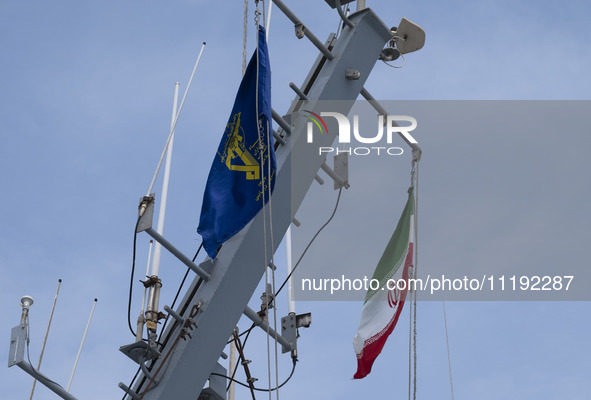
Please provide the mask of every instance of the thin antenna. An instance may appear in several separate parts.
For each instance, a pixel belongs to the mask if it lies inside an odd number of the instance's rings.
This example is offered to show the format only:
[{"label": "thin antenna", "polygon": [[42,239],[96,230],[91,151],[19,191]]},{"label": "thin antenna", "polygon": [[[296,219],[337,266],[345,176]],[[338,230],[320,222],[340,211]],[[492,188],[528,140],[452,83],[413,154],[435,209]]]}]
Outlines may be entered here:
[{"label": "thin antenna", "polygon": [[[37,370],[40,370],[41,365],[48,336],[57,300],[62,280],[59,279],[50,315],[49,320],[40,355],[37,367]],[[34,393],[37,380],[36,378],[33,383],[30,396],[30,400],[32,400]]]},{"label": "thin antenna", "polygon": [[82,341],[79,348],[71,375],[67,386],[66,390],[68,393],[73,379],[73,378],[79,359],[83,346],[89,327],[94,311],[97,301],[95,297],[93,304],[87,324],[83,335]]},{"label": "thin antenna", "polygon": [[195,73],[205,46],[207,42],[203,42],[203,43],[193,70],[186,89],[180,104],[178,111],[176,115],[169,134],[167,141],[165,145],[157,166],[156,170],[151,182],[148,190],[146,196],[150,195],[154,185],[163,160],[165,154],[177,123],[185,101]]}]

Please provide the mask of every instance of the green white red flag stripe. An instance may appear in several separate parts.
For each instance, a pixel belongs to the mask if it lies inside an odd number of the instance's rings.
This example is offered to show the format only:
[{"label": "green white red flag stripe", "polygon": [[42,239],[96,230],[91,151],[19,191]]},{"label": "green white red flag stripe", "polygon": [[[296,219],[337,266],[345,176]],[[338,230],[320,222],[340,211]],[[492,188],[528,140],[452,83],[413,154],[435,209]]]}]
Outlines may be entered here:
[{"label": "green white red flag stripe", "polygon": [[[403,212],[392,236],[389,241],[371,279],[381,282],[376,290],[368,290],[364,304],[357,333],[354,338],[353,342],[358,364],[354,379],[361,379],[370,373],[373,363],[383,348],[387,339],[395,327],[404,305],[408,289],[409,268],[413,261],[414,233],[414,199],[413,186],[408,189],[409,196]],[[393,283],[401,279],[405,281],[394,287]]]}]

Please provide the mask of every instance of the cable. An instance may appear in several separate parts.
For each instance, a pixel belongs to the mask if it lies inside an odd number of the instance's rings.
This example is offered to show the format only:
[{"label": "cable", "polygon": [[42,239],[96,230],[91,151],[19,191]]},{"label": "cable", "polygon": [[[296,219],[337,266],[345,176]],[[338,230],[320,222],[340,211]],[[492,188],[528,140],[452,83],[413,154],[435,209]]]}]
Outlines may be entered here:
[{"label": "cable", "polygon": [[[339,23],[336,34],[336,37],[338,37],[340,33],[341,29],[344,24],[344,22],[339,17]],[[347,17],[350,10],[349,9],[349,4],[346,4],[346,8],[344,12],[344,13]],[[345,7],[345,5],[344,5],[340,7]]]},{"label": "cable", "polygon": [[400,58],[401,56],[403,60],[403,64],[399,66],[396,66],[388,63],[387,61],[383,60],[381,61],[383,62],[390,67],[393,68],[399,69],[404,67],[406,64],[406,60],[403,54],[400,54]]},{"label": "cable", "polygon": [[[251,331],[257,325],[253,323],[251,327],[246,331],[239,335],[237,336],[239,337],[246,333],[246,336],[242,345],[243,350],[245,346]],[[239,355],[231,377],[230,379],[233,379],[236,373],[239,364],[241,360],[241,355]],[[235,338],[228,342],[228,344],[236,340],[236,338]],[[227,391],[228,391],[230,386],[229,384],[226,390]]]},{"label": "cable", "polygon": [[133,248],[132,265],[130,277],[129,297],[128,304],[128,310],[127,314],[128,318],[128,327],[134,338],[136,337],[136,333],[134,331],[132,327],[131,320],[131,303],[132,299],[133,281],[134,273],[135,269],[136,255],[137,231],[141,217],[142,216],[138,216],[137,222],[136,222],[134,230]]},{"label": "cable", "polygon": [[[141,369],[141,367],[138,367],[138,369],[136,373],[132,379],[128,387],[131,390],[132,385],[134,384],[135,380],[137,377]],[[127,391],[122,398],[121,400],[126,400],[124,399],[128,396]]]},{"label": "cable", "polygon": [[[250,333],[256,326],[257,325],[253,323],[250,328],[249,328],[245,331],[239,334],[238,337],[241,337]],[[232,343],[236,339],[231,339],[226,343],[227,345]],[[245,341],[246,343],[246,338]]]},{"label": "cable", "polygon": [[[172,303],[170,306],[171,309],[174,309],[174,307],[186,280],[190,271],[190,270],[187,266],[187,270],[180,284],[176,294]],[[202,241],[192,260],[193,263],[203,247],[203,241]],[[164,323],[160,332],[159,339],[157,340],[160,340],[163,334],[167,324],[168,320],[168,318],[167,318]],[[200,277],[200,281],[198,284],[199,286],[202,280]]]},{"label": "cable", "polygon": [[307,251],[316,238],[320,233],[331,221],[335,215],[339,204],[342,191],[342,186],[339,190],[339,192],[334,209],[330,217],[320,229],[316,233],[308,244],[299,258],[297,262],[282,284],[279,289],[275,294],[278,295],[291,277],[302,260]]},{"label": "cable", "polygon": [[[292,370],[290,374],[282,384],[274,388],[270,389],[257,388],[255,387],[253,388],[255,391],[270,392],[274,391],[284,386],[292,377],[295,371],[296,365],[298,360],[294,357],[293,362]],[[247,388],[251,388],[250,387],[249,385],[239,381],[235,379],[225,375],[217,373],[211,373],[211,375],[219,376],[230,380],[238,384]]]}]

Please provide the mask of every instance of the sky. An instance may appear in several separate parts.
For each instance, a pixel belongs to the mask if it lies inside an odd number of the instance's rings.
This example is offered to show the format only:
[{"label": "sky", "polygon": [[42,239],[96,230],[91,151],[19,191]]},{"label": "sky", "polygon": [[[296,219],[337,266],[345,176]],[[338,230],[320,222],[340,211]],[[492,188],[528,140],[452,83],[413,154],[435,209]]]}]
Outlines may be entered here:
[{"label": "sky", "polygon": [[[208,42],[176,130],[165,236],[186,254],[193,255],[201,240],[196,232],[205,181],[241,78],[244,4],[198,1],[81,3],[67,0],[56,2],[3,2],[0,6],[0,87],[1,174],[0,269],[4,278],[0,301],[5,313],[0,326],[5,345],[0,347],[0,356],[7,360],[11,328],[20,322],[20,297],[32,295],[30,360],[37,361],[59,278],[63,280],[41,371],[63,385],[67,383],[94,298],[99,299],[70,392],[80,399],[121,399],[118,381],[129,383],[137,367],[117,349],[133,340],[127,328],[127,298],[138,200],[146,193],[168,133],[175,81],[185,88],[202,42]],[[509,116],[466,124],[439,112],[446,102],[430,103],[415,133],[424,153],[420,166],[419,268],[450,271],[457,267],[495,274],[499,265],[521,271],[585,271],[591,228],[589,164],[585,151],[591,147],[583,102],[579,113],[557,115],[554,109],[517,127]],[[591,57],[587,29],[591,15],[591,5],[585,1],[422,1],[366,1],[387,26],[396,26],[403,16],[422,26],[428,35],[424,49],[407,55],[405,68],[395,70],[378,62],[365,86],[377,99],[392,100],[589,100]],[[447,321],[455,397],[459,399],[591,399],[590,301],[446,301]],[[294,378],[280,392],[281,398],[320,397],[331,399],[370,396],[405,398],[408,394],[408,315],[406,311],[367,379],[352,381],[356,361],[352,345],[362,305],[360,301],[314,301],[298,301],[297,312],[313,312],[313,326],[300,332],[299,362]],[[374,159],[378,165],[351,159],[350,184],[334,219],[314,244],[302,268],[324,268],[341,252],[356,260],[369,275],[405,203],[409,162],[408,153],[396,159]],[[271,57],[273,109],[286,111],[293,97],[289,82],[301,83],[318,53],[310,42],[295,39],[292,24],[274,6],[270,25],[269,52]],[[442,302],[424,301],[418,303],[418,398],[451,398]],[[337,196],[330,184],[314,185],[298,217],[304,226],[295,240],[303,243],[329,216]],[[323,2],[285,2],[322,41],[339,26],[338,14]],[[0,370],[3,399],[28,398],[33,379],[16,367]],[[163,253],[161,272],[163,304],[169,304],[186,269],[171,256]],[[260,332],[250,338],[246,351],[261,385],[266,385],[266,341]],[[135,282],[144,274],[149,238],[139,235]],[[253,2],[249,2],[247,53],[254,50]],[[136,319],[142,292],[135,284],[132,319]],[[55,395],[37,384],[35,399],[54,399]],[[355,220],[362,204],[368,211],[362,228]],[[288,375],[291,360],[282,357],[279,376]],[[258,308],[260,290],[254,294],[250,307]],[[238,389],[237,399],[250,394]],[[560,124],[563,115],[572,123]]]}]

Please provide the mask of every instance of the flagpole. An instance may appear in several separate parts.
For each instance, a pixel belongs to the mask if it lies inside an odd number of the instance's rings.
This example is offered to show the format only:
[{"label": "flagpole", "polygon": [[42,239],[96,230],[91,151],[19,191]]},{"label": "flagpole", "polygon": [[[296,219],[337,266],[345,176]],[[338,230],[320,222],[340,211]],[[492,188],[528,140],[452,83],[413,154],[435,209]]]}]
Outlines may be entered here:
[{"label": "flagpole", "polygon": [[[37,369],[39,372],[44,352],[52,321],[53,316],[57,301],[62,280],[59,279],[51,311],[47,328],[39,358]],[[37,380],[36,378],[33,383],[30,396],[30,400],[32,400],[34,393]]]}]

